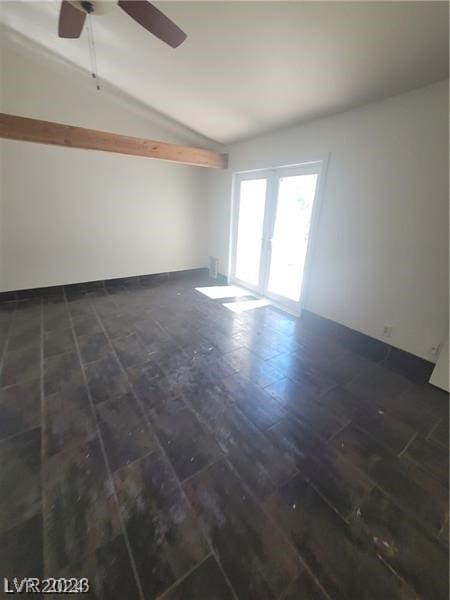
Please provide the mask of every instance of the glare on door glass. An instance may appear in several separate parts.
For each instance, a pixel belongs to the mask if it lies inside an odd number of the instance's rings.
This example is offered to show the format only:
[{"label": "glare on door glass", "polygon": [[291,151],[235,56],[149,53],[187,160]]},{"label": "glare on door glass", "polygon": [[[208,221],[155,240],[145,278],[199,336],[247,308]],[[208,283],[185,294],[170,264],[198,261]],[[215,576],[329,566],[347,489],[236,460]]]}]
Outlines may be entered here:
[{"label": "glare on door glass", "polygon": [[268,291],[279,296],[295,301],[299,301],[301,292],[304,267],[306,256],[312,210],[317,180],[317,174],[299,175],[283,177],[279,179],[274,230],[272,239]]},{"label": "glare on door glass", "polygon": [[236,259],[235,276],[243,282],[249,283],[253,286],[257,286],[259,282],[259,277],[261,252],[265,207],[267,179],[261,179],[245,180],[240,182]]}]

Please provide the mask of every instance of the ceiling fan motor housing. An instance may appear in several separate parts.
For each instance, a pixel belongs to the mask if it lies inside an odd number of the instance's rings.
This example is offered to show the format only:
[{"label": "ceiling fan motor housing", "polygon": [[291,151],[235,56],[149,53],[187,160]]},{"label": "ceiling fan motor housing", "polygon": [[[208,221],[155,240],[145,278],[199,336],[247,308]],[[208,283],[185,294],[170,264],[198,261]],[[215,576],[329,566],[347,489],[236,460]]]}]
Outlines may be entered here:
[{"label": "ceiling fan motor housing", "polygon": [[94,6],[91,1],[83,0],[80,3],[82,8],[89,14],[93,12],[94,12]]},{"label": "ceiling fan motor housing", "polygon": [[89,14],[99,15],[107,13],[113,10],[116,6],[116,2],[108,0],[100,0],[95,1],[87,0],[74,0],[70,2],[73,6],[79,10]]}]

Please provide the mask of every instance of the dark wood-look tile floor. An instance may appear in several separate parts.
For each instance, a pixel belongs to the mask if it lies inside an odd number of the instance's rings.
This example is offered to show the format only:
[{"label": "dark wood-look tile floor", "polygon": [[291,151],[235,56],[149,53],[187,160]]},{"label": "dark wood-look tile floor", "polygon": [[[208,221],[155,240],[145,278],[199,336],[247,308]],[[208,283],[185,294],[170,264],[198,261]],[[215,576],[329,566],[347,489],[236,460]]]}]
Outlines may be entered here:
[{"label": "dark wood-look tile floor", "polygon": [[200,277],[137,285],[133,280],[106,286],[80,286],[26,300],[0,304],[1,361],[0,368],[0,575],[10,577],[88,577],[92,588],[86,597],[99,599],[234,600],[403,599],[448,600],[448,395],[396,372],[385,355],[356,354],[307,323],[268,307],[237,313],[194,289],[214,283]]}]

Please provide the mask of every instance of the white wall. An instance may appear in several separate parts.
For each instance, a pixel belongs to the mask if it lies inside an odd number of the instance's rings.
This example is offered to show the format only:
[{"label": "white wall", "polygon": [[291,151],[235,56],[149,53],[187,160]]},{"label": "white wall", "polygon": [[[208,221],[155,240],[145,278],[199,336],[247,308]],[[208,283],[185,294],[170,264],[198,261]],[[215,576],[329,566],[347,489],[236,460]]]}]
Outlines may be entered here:
[{"label": "white wall", "polygon": [[230,171],[209,173],[209,254],[219,258],[221,273],[227,273],[232,172],[300,163],[330,154],[318,234],[311,267],[311,276],[304,300],[305,308],[381,340],[385,321],[393,326],[392,337],[387,341],[400,348],[430,360],[436,360],[429,352],[431,346],[442,341],[442,332],[448,331],[448,81],[443,81],[387,100],[235,145],[230,148]]},{"label": "white wall", "polygon": [[[204,191],[205,169],[134,157],[9,141],[1,141],[2,180],[0,214],[0,291],[185,269],[206,266],[206,202]],[[121,96],[109,88],[97,93],[89,75],[16,37],[2,34],[1,91],[1,108],[3,112],[155,139],[206,146],[204,139]]]}]

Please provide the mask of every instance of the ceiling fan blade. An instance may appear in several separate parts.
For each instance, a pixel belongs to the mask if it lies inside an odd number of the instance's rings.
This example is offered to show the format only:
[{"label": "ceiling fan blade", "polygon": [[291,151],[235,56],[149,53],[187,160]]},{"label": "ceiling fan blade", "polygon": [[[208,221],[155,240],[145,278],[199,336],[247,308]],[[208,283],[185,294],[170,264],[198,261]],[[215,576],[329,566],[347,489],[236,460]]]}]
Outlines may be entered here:
[{"label": "ceiling fan blade", "polygon": [[186,39],[187,35],[172,21],[167,17],[158,9],[149,2],[145,0],[119,0],[118,4],[129,16],[154,35],[175,49]]},{"label": "ceiling fan blade", "polygon": [[66,0],[63,0],[61,4],[59,19],[58,33],[60,38],[79,38],[81,34],[86,17],[86,13],[74,7],[71,3]]}]

